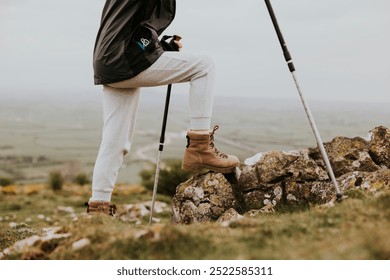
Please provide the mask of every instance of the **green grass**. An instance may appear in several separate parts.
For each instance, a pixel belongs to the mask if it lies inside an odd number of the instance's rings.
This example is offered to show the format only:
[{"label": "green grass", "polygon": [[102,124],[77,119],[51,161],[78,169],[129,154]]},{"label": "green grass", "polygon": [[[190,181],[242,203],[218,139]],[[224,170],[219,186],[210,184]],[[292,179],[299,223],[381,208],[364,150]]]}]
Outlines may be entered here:
[{"label": "green grass", "polygon": [[[315,207],[267,214],[261,214],[236,221],[225,227],[218,223],[208,223],[188,225],[171,225],[169,212],[157,215],[162,221],[149,228],[147,218],[139,225],[104,216],[93,216],[89,218],[81,213],[85,211],[82,203],[87,200],[89,193],[89,186],[75,188],[65,187],[61,192],[54,192],[47,188],[29,196],[24,194],[12,195],[0,194],[0,250],[4,250],[16,241],[41,232],[42,228],[53,226],[62,226],[64,232],[71,232],[71,237],[60,241],[48,247],[36,247],[24,253],[6,256],[10,259],[82,259],[120,260],[124,259],[143,260],[197,259],[201,260],[216,259],[297,259],[301,260],[312,259],[362,259],[367,260],[390,259],[390,207],[390,190],[374,197],[356,191],[349,194],[350,198],[332,208]],[[115,195],[112,200],[119,205],[150,200],[151,193],[133,195]],[[73,206],[80,219],[74,221],[65,213],[58,213],[56,209],[58,205]],[[72,243],[85,237],[91,241],[91,245],[77,251],[71,249]],[[159,196],[159,200],[170,201],[169,197]],[[19,225],[13,228],[8,227],[11,221]],[[39,214],[51,219],[39,219]],[[141,233],[145,234],[141,237],[137,237]]]}]

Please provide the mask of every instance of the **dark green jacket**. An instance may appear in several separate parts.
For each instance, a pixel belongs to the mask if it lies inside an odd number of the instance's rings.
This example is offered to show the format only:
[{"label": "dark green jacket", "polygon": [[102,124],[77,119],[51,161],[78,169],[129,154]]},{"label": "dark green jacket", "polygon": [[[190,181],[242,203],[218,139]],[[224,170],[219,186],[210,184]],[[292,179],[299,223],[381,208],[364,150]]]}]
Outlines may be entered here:
[{"label": "dark green jacket", "polygon": [[94,80],[95,84],[107,84],[121,81],[129,79],[135,76],[149,67],[159,58],[164,51],[160,43],[158,38],[162,33],[171,23],[175,16],[176,4],[176,0],[106,0],[102,15],[100,27],[97,36],[94,49],[93,61],[94,73]]}]

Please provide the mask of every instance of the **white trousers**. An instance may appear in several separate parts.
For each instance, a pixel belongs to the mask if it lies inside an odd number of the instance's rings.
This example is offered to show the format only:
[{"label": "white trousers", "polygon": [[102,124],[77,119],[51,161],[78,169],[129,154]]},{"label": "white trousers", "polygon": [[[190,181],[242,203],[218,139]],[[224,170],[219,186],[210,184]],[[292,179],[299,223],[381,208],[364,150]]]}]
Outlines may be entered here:
[{"label": "white trousers", "polygon": [[92,194],[91,201],[111,201],[111,197],[124,157],[130,150],[135,128],[139,99],[140,88],[160,86],[168,84],[190,82],[189,104],[190,130],[209,130],[210,126],[214,99],[213,88],[215,73],[214,63],[206,56],[192,55],[179,52],[166,52],[150,67],[131,79],[103,86],[103,117],[104,121],[101,145],[95,164],[92,181]]}]

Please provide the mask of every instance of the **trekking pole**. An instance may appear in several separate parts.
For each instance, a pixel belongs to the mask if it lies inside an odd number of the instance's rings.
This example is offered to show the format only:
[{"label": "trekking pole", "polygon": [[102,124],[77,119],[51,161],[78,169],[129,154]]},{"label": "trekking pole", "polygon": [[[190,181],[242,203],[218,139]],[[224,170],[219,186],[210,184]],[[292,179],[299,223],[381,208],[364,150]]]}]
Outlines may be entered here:
[{"label": "trekking pole", "polygon": [[[161,132],[160,139],[159,149],[157,159],[155,176],[151,208],[150,210],[149,227],[152,223],[156,198],[159,178],[160,168],[160,160],[162,151],[163,151],[165,139],[165,135],[168,113],[169,109],[170,97],[172,88],[172,84],[169,84],[167,90],[163,120]],[[180,51],[182,46],[179,42],[182,38],[178,35],[171,36],[164,36],[160,42],[162,46],[165,51]],[[171,39],[170,42],[166,42],[167,39]]]},{"label": "trekking pole", "polygon": [[330,177],[333,182],[336,192],[336,200],[340,201],[344,198],[341,192],[337,181],[334,174],[329,160],[320,135],[309,107],[303,95],[297,80],[295,73],[295,67],[293,63],[292,58],[289,52],[280,29],[274,12],[271,4],[269,0],[265,0],[266,5],[269,13],[276,32],[281,46],[284,54],[285,59],[288,65],[288,67],[292,75],[303,105],[316,139],[317,143],[322,155],[323,159],[325,163]]},{"label": "trekking pole", "polygon": [[157,159],[155,176],[154,183],[153,194],[152,199],[152,203],[150,211],[149,226],[153,223],[152,222],[156,197],[157,192],[158,184],[160,169],[160,159],[162,151],[163,151],[165,139],[165,135],[167,120],[169,107],[172,84],[169,84],[167,90],[164,113],[161,132],[160,139],[159,149]]}]

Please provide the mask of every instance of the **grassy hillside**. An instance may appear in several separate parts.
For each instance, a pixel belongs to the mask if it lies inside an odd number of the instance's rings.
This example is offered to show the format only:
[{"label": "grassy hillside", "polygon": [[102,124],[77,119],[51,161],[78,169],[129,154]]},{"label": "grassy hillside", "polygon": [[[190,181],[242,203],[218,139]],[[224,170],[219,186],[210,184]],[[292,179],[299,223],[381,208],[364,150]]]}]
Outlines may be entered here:
[{"label": "grassy hillside", "polygon": [[[130,222],[99,215],[89,216],[84,214],[83,202],[88,199],[90,186],[67,185],[60,191],[54,192],[44,185],[3,187],[0,193],[0,252],[18,241],[32,235],[42,235],[45,227],[61,227],[60,233],[70,233],[69,237],[53,241],[49,243],[42,242],[20,252],[6,255],[5,259],[138,259],[142,260],[153,259],[340,259],[390,259],[390,241],[388,237],[390,229],[390,190],[373,197],[361,192],[351,192],[348,199],[333,207],[313,207],[308,210],[294,212],[265,214],[257,213],[229,224],[211,223],[187,225],[171,225],[169,211],[155,215],[161,220],[149,228],[147,216]],[[112,200],[119,206],[119,212],[123,213],[126,204],[150,200],[151,194],[140,186],[119,186]],[[75,242],[86,238],[90,244],[78,250],[73,248]],[[170,203],[170,197],[159,196],[158,200]]]}]

